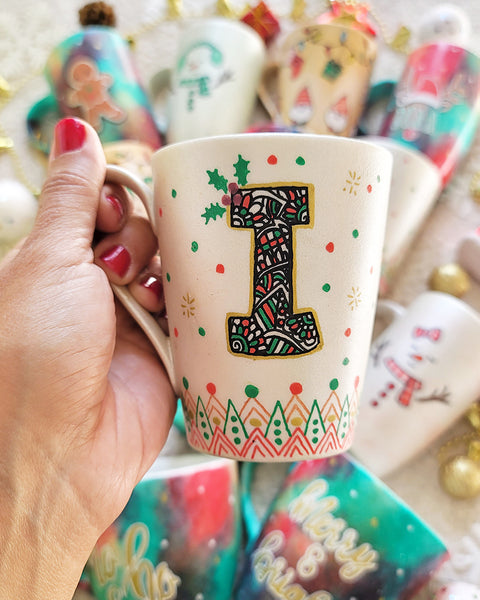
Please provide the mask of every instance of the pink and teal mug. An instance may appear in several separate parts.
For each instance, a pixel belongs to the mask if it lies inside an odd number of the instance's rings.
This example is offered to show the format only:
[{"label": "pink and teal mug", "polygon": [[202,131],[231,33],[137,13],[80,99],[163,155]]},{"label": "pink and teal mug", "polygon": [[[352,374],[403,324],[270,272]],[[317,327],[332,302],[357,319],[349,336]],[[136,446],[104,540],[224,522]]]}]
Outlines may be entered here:
[{"label": "pink and teal mug", "polygon": [[96,600],[136,600],[143,598],[162,600],[230,600],[236,572],[241,541],[241,526],[237,466],[235,461],[193,454],[177,456],[160,457],[136,487],[127,505],[119,517],[101,536],[88,562],[86,572]]}]

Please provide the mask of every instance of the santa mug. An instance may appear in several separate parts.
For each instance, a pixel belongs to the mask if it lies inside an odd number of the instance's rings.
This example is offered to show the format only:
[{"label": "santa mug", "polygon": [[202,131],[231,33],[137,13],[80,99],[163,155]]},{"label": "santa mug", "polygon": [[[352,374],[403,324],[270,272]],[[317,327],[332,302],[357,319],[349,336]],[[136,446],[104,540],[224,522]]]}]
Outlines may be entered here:
[{"label": "santa mug", "polygon": [[466,412],[467,408],[480,396],[480,371],[474,364],[480,352],[480,315],[467,304],[455,297],[445,293],[430,291],[420,295],[406,309],[390,301],[380,301],[378,312],[394,320],[376,339],[372,345],[359,409],[360,417],[351,452],[378,476],[383,477],[402,465],[431,443]]},{"label": "santa mug", "polygon": [[257,89],[265,57],[265,45],[259,34],[251,27],[239,21],[218,17],[189,21],[181,32],[174,68],[160,72],[152,79],[152,88],[157,96],[169,85],[165,121],[166,136],[169,143],[208,136],[241,133],[248,127],[257,96]]},{"label": "santa mug", "polygon": [[287,36],[282,45],[274,67],[267,69],[259,89],[259,95],[267,111],[273,120],[291,126],[298,127],[307,132],[345,136],[354,136],[367,97],[371,73],[376,55],[376,44],[373,38],[362,31],[336,23],[327,23],[298,28]]},{"label": "santa mug", "polygon": [[182,398],[188,441],[198,451],[244,460],[287,461],[339,454],[350,446],[356,420],[356,408],[367,361],[377,295],[392,163],[389,151],[364,141],[336,137],[289,133],[260,133],[206,138],[168,145],[153,156],[154,193],[138,179],[117,167],[109,167],[107,180],[125,185],[143,199],[158,238],[170,332],[167,338],[148,312],[142,311],[124,287],[114,289],[149,335],[165,365],[176,393]]},{"label": "santa mug", "polygon": [[476,134],[480,116],[480,57],[459,46],[440,42],[424,45],[410,54],[400,79],[394,87],[380,131],[380,135],[392,138],[425,154],[441,171],[442,185],[446,185],[469,150]]}]

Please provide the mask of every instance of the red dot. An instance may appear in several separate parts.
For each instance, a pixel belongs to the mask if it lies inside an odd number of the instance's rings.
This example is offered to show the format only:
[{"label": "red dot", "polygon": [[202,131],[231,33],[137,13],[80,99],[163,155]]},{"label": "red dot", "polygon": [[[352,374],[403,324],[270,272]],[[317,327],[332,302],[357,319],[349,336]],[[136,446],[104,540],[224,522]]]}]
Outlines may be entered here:
[{"label": "red dot", "polygon": [[372,185],[369,184],[367,187],[367,192],[370,193],[371,193],[372,189]]},{"label": "red dot", "polygon": [[161,207],[158,209],[158,213],[161,218],[163,215],[163,211]]},{"label": "red dot", "polygon": [[371,405],[375,407],[378,406],[378,401],[374,400],[372,400],[371,403]]},{"label": "red dot", "polygon": [[177,328],[175,326],[174,331],[175,338],[176,337],[178,337],[179,333]]},{"label": "red dot", "polygon": [[222,264],[217,264],[216,268],[216,272],[220,274],[223,274],[224,272],[224,265]]},{"label": "red dot", "polygon": [[272,154],[267,159],[268,164],[273,165],[277,164],[277,158],[276,156]]},{"label": "red dot", "polygon": [[327,252],[332,253],[334,250],[334,244],[333,242],[329,242],[326,246],[325,249],[326,247]]},{"label": "red dot", "polygon": [[290,390],[293,395],[299,395],[303,390],[303,388],[301,384],[297,382],[293,382],[290,386]]},{"label": "red dot", "polygon": [[351,335],[351,328],[347,328],[344,333],[345,336],[348,337]]},{"label": "red dot", "polygon": [[216,388],[215,384],[214,384],[210,382],[210,383],[207,384],[206,388],[209,394],[214,395],[216,392]]}]

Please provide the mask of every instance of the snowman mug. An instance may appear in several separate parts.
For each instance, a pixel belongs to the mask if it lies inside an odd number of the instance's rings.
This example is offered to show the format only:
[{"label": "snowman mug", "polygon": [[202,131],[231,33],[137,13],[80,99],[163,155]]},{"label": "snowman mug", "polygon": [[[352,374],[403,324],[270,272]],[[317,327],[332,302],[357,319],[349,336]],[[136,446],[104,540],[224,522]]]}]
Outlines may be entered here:
[{"label": "snowman mug", "polygon": [[356,420],[356,408],[366,366],[377,297],[392,164],[390,152],[369,142],[338,137],[288,133],[253,133],[191,140],[167,146],[153,154],[154,191],[122,168],[109,166],[106,180],[125,185],[143,200],[159,243],[170,335],[166,337],[151,315],[136,304],[125,288],[114,286],[115,292],[150,337],[182,402],[188,441],[193,448],[206,453],[250,461],[291,461],[339,454],[350,447]]},{"label": "snowman mug", "polygon": [[351,451],[363,464],[381,478],[403,465],[431,443],[466,412],[469,407],[480,395],[480,371],[476,363],[480,350],[480,314],[464,302],[453,296],[440,292],[430,291],[420,294],[406,309],[391,301],[380,301],[378,308],[379,316],[393,317],[392,323],[377,337],[372,345],[359,410],[361,416]]}]

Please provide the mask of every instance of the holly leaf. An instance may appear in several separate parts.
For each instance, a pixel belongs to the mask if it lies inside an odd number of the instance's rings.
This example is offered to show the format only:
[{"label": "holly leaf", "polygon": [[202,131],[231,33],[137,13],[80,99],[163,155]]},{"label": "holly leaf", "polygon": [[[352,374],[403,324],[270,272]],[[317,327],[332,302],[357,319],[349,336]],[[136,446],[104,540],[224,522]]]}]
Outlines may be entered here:
[{"label": "holly leaf", "polygon": [[209,184],[214,185],[215,189],[219,190],[223,190],[225,194],[228,192],[228,181],[226,178],[219,174],[218,169],[213,170],[215,171],[207,171],[209,178]]},{"label": "holly leaf", "polygon": [[238,161],[233,165],[235,168],[235,175],[237,178],[239,185],[247,185],[247,175],[251,172],[248,168],[249,161],[245,160],[241,155],[238,155]]},{"label": "holly leaf", "polygon": [[216,220],[217,216],[222,218],[226,211],[226,208],[222,207],[219,203],[213,204],[211,202],[210,207],[205,208],[205,212],[201,215],[205,220],[205,224],[209,224],[208,223],[210,219]]}]

